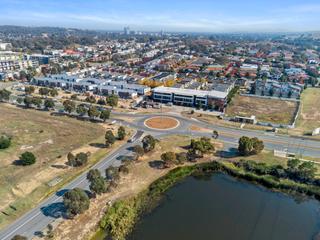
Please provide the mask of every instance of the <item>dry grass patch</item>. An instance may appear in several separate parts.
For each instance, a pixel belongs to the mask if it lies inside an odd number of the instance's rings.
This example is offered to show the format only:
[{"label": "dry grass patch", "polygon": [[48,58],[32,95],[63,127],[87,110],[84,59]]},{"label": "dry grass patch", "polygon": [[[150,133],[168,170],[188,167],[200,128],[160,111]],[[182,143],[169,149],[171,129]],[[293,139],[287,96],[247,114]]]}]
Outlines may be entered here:
[{"label": "dry grass patch", "polygon": [[[113,203],[118,200],[134,196],[147,188],[154,181],[168,173],[172,169],[157,169],[150,167],[150,163],[154,161],[159,161],[162,153],[168,151],[179,152],[186,151],[185,147],[190,144],[190,138],[186,136],[169,136],[171,137],[161,139],[157,145],[155,150],[145,155],[137,162],[129,166],[129,175],[122,175],[119,186],[113,191],[102,195],[91,201],[89,210],[71,220],[62,221],[55,230],[55,240],[75,240],[90,239],[90,236],[95,233],[98,223],[104,214],[107,207],[106,203],[110,201]],[[199,162],[207,162],[217,158],[210,156],[199,160]],[[192,165],[192,163],[186,163],[186,165]]]},{"label": "dry grass patch", "polygon": [[320,98],[320,89],[318,88],[309,88],[304,91],[301,97],[301,110],[297,123],[297,128],[298,132],[299,130],[304,133],[308,133],[312,132],[315,128],[319,128],[320,126],[320,110],[319,106]]},{"label": "dry grass patch", "polygon": [[[80,121],[66,117],[58,117],[50,116],[47,112],[43,112],[32,110],[21,109],[8,105],[0,104],[0,132],[12,136],[12,146],[8,149],[0,151],[0,210],[4,210],[9,204],[13,204],[18,199],[23,198],[32,193],[37,188],[63,173],[67,173],[68,170],[55,168],[51,165],[63,165],[66,161],[65,155],[69,152],[78,149],[92,151],[98,151],[95,147],[87,145],[90,142],[101,137],[105,131],[103,126],[93,123]],[[27,167],[17,166],[12,163],[19,158],[19,155],[26,151],[33,152],[37,158],[36,164]],[[5,220],[6,216],[0,214],[0,226]],[[33,199],[29,202],[36,201],[39,199]]]},{"label": "dry grass patch", "polygon": [[274,123],[281,124],[289,124],[292,122],[295,113],[299,103],[292,101],[287,101],[275,99],[268,99],[253,97],[243,96],[237,95],[233,100],[231,104],[227,107],[226,111],[226,115],[231,116],[240,116],[249,117],[255,115],[258,121]]}]

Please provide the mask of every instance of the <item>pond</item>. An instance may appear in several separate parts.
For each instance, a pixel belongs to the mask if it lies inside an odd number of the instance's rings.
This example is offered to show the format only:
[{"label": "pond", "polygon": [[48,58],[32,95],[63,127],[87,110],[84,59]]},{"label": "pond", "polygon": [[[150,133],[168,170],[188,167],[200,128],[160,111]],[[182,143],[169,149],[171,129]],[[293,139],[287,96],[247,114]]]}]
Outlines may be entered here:
[{"label": "pond", "polygon": [[204,240],[208,239],[221,240],[229,240],[233,239],[242,240],[254,239],[263,240],[287,240],[294,240],[315,239],[315,237],[320,230],[320,202],[310,199],[299,199],[280,193],[273,192],[262,187],[243,181],[233,178],[224,174],[213,174],[204,179],[199,178],[189,177],[168,191],[164,199],[159,206],[149,214],[143,217],[136,227],[131,235],[126,239],[131,240]]}]

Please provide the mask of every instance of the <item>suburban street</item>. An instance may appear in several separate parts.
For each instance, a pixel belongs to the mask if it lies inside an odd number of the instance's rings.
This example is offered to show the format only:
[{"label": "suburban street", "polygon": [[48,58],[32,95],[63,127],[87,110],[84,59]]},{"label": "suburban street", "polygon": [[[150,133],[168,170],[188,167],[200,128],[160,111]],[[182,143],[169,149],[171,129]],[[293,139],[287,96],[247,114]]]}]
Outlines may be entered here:
[{"label": "suburban street", "polygon": [[[181,123],[174,129],[165,131],[150,129],[144,125],[145,120],[151,117],[158,116],[164,116],[157,114],[137,115],[131,114],[113,113],[112,120],[116,120],[118,124],[126,126],[142,131],[146,134],[150,134],[158,138],[162,138],[171,135],[188,135],[191,137],[202,137],[200,136],[212,137],[212,132],[201,132],[189,130],[191,125],[219,131],[219,140],[224,143],[224,150],[226,153],[235,152],[237,147],[238,139],[242,136],[257,137],[263,141],[267,150],[282,150],[286,149],[291,153],[300,154],[304,156],[315,157],[320,157],[320,146],[319,142],[315,141],[281,135],[277,135],[260,131],[238,129],[216,126],[193,119],[185,118],[176,114],[164,114],[167,116],[173,117]],[[18,234],[26,236],[30,238],[38,234],[49,224],[62,217],[63,208],[62,197],[65,192],[76,187],[88,190],[89,185],[86,179],[87,170],[78,177],[45,200],[35,208],[30,211],[0,232],[0,240],[10,240],[14,235]],[[102,173],[109,165],[121,165],[121,156],[131,155],[130,147],[138,143],[141,138],[135,138],[132,143],[127,143],[115,150],[92,168],[99,169]],[[116,118],[129,116],[136,119],[132,122],[128,122]]]}]

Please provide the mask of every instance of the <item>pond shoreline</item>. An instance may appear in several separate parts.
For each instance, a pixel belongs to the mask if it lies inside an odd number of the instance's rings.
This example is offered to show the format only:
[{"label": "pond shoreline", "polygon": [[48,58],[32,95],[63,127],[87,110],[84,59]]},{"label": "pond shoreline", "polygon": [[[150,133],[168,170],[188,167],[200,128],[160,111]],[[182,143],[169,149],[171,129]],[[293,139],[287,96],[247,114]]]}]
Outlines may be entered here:
[{"label": "pond shoreline", "polygon": [[277,179],[269,175],[258,175],[251,172],[247,172],[231,163],[227,162],[220,162],[214,161],[209,163],[202,163],[190,166],[184,166],[173,169],[167,174],[154,182],[144,191],[133,197],[119,201],[109,208],[101,220],[99,226],[100,226],[97,232],[91,239],[96,240],[104,239],[105,236],[109,236],[113,239],[125,239],[132,231],[137,223],[145,214],[149,212],[157,206],[163,195],[166,191],[187,177],[192,175],[195,176],[211,175],[215,173],[223,173],[238,179],[262,186],[273,191],[279,192],[291,195],[313,197],[318,200],[320,199],[320,191],[319,187],[300,183],[289,180]]}]

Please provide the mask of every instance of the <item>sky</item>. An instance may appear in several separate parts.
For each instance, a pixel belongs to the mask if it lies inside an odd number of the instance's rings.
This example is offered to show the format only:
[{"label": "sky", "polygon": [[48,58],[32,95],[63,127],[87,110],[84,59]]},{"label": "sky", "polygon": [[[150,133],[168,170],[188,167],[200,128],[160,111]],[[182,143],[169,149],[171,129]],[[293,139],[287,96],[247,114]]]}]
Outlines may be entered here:
[{"label": "sky", "polygon": [[127,26],[134,30],[147,31],[202,32],[287,32],[320,31],[320,0],[218,0],[100,0],[0,0],[0,25],[47,26],[68,27],[99,30],[120,30]]}]

